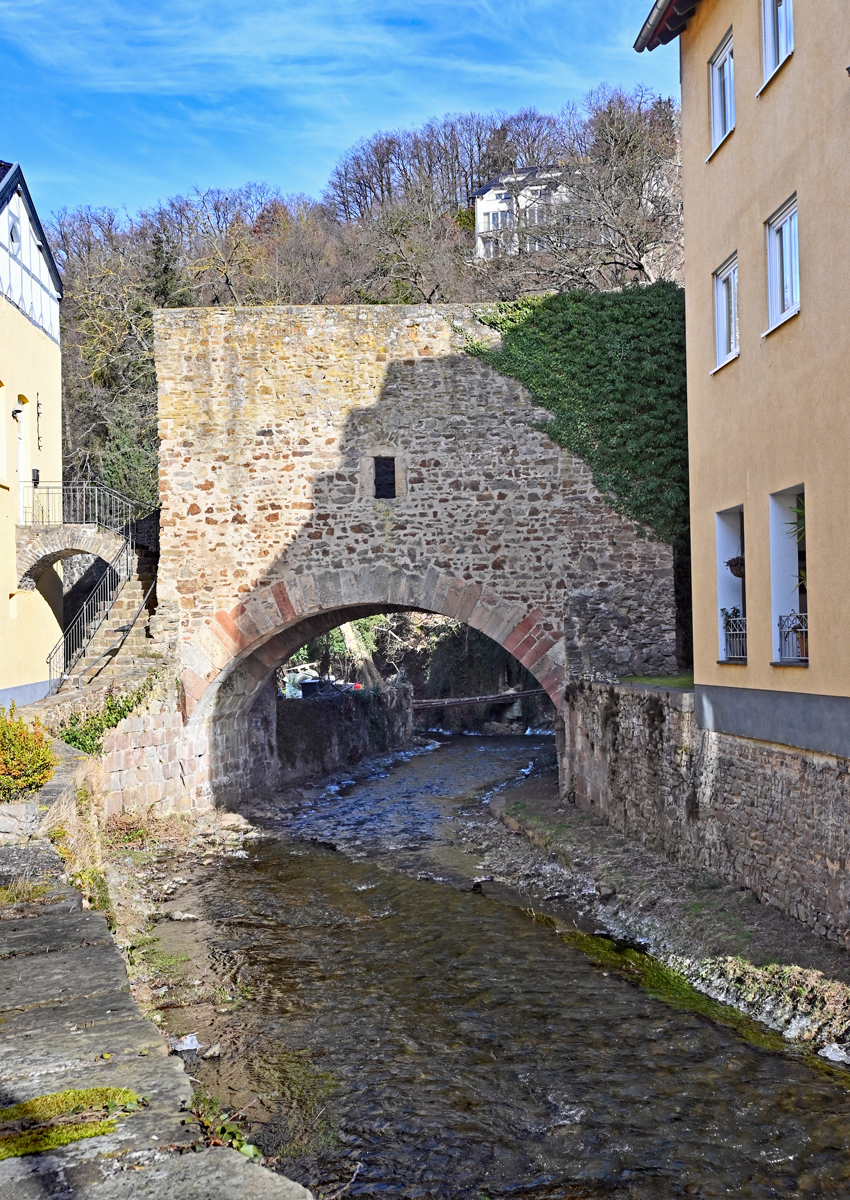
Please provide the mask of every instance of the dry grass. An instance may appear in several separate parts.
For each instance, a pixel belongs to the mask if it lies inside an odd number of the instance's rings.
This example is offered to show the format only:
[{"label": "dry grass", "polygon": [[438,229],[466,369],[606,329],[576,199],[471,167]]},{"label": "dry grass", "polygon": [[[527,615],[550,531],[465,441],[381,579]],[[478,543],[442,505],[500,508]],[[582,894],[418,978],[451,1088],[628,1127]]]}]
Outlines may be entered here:
[{"label": "dry grass", "polygon": [[49,883],[37,882],[27,875],[13,876],[7,885],[0,886],[0,906],[13,906],[19,904],[26,904],[43,903],[46,894],[50,889]]}]

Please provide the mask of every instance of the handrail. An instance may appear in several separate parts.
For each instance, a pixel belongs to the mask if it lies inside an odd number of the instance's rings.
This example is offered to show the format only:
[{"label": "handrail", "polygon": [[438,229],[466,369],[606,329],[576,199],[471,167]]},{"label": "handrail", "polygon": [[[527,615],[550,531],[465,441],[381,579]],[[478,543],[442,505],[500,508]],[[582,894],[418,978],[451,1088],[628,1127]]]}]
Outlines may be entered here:
[{"label": "handrail", "polygon": [[148,515],[150,508],[104,485],[94,484],[33,483],[20,485],[18,524],[45,527],[64,525],[94,525],[131,536],[133,523]]},{"label": "handrail", "polygon": [[122,635],[117,644],[109,648],[80,671],[78,675],[78,690],[82,690],[82,685],[83,674],[95,666],[103,659],[118,652],[121,648],[146,604],[156,584],[156,578],[151,583],[140,606],[127,626],[120,627]]},{"label": "handrail", "polygon": [[547,695],[544,689],[533,689],[513,692],[458,698],[428,699],[411,701],[413,710],[432,709],[470,705],[480,705],[510,704],[519,699],[530,697]]},{"label": "handrail", "polygon": [[49,694],[52,695],[70,674],[71,669],[82,655],[92,638],[109,614],[117,597],[124,585],[132,576],[134,565],[134,546],[128,537],[114,558],[107,566],[79,613],[49,654],[47,660],[49,672]]}]

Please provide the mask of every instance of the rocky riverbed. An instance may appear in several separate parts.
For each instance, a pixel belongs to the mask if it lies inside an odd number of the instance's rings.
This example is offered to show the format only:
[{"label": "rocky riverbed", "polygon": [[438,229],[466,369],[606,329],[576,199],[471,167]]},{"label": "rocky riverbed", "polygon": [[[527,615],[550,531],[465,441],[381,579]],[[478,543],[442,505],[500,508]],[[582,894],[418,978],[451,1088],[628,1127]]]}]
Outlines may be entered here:
[{"label": "rocky riverbed", "polygon": [[[497,908],[481,927],[498,940],[491,921],[508,909],[552,930],[605,980],[620,978],[665,1002],[671,1047],[682,1037],[680,1011],[692,1038],[705,1028],[731,1030],[723,1052],[693,1045],[689,1056],[755,1054],[749,1072],[786,1058],[796,1098],[769,1101],[809,1108],[808,1123],[844,1107],[846,1069],[817,1058],[814,1051],[845,1038],[850,1013],[847,957],[780,913],[760,905],[750,893],[698,873],[686,872],[558,800],[549,739],[454,739],[439,749],[364,765],[352,774],[285,791],[269,802],[246,797],[242,812],[142,824],[129,817],[114,823],[107,839],[107,877],[136,996],[145,1011],[171,1036],[195,1035],[200,1045],[192,1071],[197,1107],[233,1114],[270,1164],[312,1186],[319,1197],[349,1186],[351,1195],[418,1194],[410,1178],[434,1171],[433,1195],[468,1194],[441,1158],[399,1149],[398,1110],[420,1102],[397,1097],[364,1142],[357,1090],[369,1076],[362,1041],[389,1036],[364,998],[363,962],[351,960],[346,1020],[331,1040],[320,1013],[347,992],[328,955],[408,956],[410,947],[393,950],[392,924],[410,903],[426,905],[415,918],[427,942],[431,920],[425,882],[456,895],[477,892]],[[392,1035],[376,1098],[421,1040],[413,1025]],[[824,1182],[845,1170],[828,1156],[794,1178]],[[632,1009],[627,990],[609,1002],[626,1005],[620,1027],[627,1058]],[[678,1195],[605,1177],[629,1196]],[[758,1094],[770,1097],[786,1076],[770,1067]],[[506,1150],[513,1179],[530,1169],[519,1150]],[[387,871],[410,877],[414,894],[383,881]],[[469,1133],[472,1161],[495,1136]],[[588,1191],[554,1191],[551,1196],[598,1195],[596,1181]],[[559,1011],[561,983],[553,976],[551,1002]],[[459,1118],[451,1106],[440,1120],[449,1128]]]}]

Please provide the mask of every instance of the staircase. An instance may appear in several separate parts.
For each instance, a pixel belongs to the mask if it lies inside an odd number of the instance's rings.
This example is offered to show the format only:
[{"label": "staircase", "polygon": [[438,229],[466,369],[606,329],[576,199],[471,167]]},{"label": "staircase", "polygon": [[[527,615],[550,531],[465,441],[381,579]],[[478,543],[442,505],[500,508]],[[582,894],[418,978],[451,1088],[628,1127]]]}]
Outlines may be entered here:
[{"label": "staircase", "polygon": [[136,546],[135,551],[135,567],[130,578],[119,584],[111,601],[108,613],[95,628],[69,673],[65,675],[55,690],[61,692],[79,688],[109,674],[119,650],[123,659],[136,656],[150,647],[150,619],[156,606],[156,578],[158,555],[147,547]]},{"label": "staircase", "polygon": [[[140,651],[149,639],[149,620],[156,606],[155,584],[159,552],[158,526],[159,514],[108,488],[98,485],[34,484],[21,487],[19,526],[42,530],[47,536],[51,530],[94,527],[118,535],[120,547],[82,607],[48,657],[50,696],[71,686],[79,687],[108,671],[119,650]],[[53,548],[51,562],[60,556]]]}]

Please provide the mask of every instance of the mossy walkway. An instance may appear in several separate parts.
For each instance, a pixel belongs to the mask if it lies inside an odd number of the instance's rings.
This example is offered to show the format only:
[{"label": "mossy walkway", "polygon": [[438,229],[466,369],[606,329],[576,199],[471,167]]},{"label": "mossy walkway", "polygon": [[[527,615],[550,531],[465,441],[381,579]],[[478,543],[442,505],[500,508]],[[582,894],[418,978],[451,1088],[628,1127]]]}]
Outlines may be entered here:
[{"label": "mossy walkway", "polygon": [[180,1058],[171,1054],[155,1024],[143,1018],[130,993],[125,965],[102,913],[84,909],[81,894],[62,882],[62,863],[50,848],[38,845],[0,848],[0,1200],[35,1200],[49,1195],[90,1200],[186,1200],[203,1197],[207,1200],[312,1200],[307,1190],[252,1163],[232,1149],[205,1149],[188,1108],[193,1086]]}]

